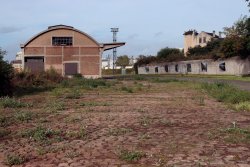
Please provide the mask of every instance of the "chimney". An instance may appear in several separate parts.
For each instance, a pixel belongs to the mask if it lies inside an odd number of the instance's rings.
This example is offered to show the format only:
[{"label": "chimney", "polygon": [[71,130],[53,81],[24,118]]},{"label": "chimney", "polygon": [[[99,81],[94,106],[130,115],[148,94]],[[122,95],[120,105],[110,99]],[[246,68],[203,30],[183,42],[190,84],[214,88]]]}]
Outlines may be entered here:
[{"label": "chimney", "polygon": [[219,32],[219,38],[222,38],[222,32]]},{"label": "chimney", "polygon": [[216,35],[216,31],[213,31],[213,36],[215,39]]}]

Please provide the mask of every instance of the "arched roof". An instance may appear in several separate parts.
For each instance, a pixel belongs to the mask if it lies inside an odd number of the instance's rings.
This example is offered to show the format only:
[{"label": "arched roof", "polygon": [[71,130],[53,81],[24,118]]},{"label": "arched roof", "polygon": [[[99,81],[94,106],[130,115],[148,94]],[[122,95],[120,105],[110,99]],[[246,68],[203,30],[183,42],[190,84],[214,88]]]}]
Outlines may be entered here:
[{"label": "arched roof", "polygon": [[40,33],[34,36],[24,44],[22,45],[21,46],[21,47],[25,47],[26,46],[31,42],[40,36],[48,32],[61,29],[65,29],[74,31],[79,33],[85,36],[87,36],[87,37],[98,45],[100,45],[96,40],[89,35],[77,29],[76,29],[73,27],[65,25],[57,25],[53,26],[49,26],[47,30],[43,31]]}]

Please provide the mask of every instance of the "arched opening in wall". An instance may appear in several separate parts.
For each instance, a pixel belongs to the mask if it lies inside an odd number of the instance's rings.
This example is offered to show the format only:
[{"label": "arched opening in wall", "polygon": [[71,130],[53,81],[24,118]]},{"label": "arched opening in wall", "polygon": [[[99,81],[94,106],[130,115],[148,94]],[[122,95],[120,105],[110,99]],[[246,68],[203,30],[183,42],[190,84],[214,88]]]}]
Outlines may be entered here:
[{"label": "arched opening in wall", "polygon": [[155,73],[158,73],[159,71],[158,67],[155,67]]},{"label": "arched opening in wall", "polygon": [[220,72],[221,71],[223,72],[226,71],[226,66],[225,62],[221,63],[219,65]]},{"label": "arched opening in wall", "polygon": [[191,64],[187,64],[187,72],[192,72],[192,68]]},{"label": "arched opening in wall", "polygon": [[168,72],[168,65],[165,65],[165,72]]},{"label": "arched opening in wall", "polygon": [[175,66],[175,72],[178,72],[179,71],[179,67],[177,63]]},{"label": "arched opening in wall", "polygon": [[145,67],[145,72],[148,73],[149,71],[149,67]]},{"label": "arched opening in wall", "polygon": [[203,63],[202,61],[201,66],[201,71],[203,72],[207,72],[207,63]]}]

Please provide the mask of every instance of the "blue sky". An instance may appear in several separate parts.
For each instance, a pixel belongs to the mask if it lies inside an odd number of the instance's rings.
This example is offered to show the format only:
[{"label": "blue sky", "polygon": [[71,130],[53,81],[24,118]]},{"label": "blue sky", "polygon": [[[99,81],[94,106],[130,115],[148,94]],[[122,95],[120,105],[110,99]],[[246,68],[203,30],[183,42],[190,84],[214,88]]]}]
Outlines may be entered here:
[{"label": "blue sky", "polygon": [[[0,47],[8,51],[8,55],[4,58],[8,60],[14,59],[16,52],[20,50],[19,46],[33,36],[38,33],[44,30],[49,26],[53,25],[62,24],[73,26],[78,29],[87,33],[95,38],[99,42],[112,42],[112,35],[110,31],[110,27],[119,27],[120,31],[118,34],[118,41],[126,42],[126,46],[122,47],[118,49],[118,55],[126,54],[132,56],[136,56],[141,54],[148,55],[150,54],[155,55],[161,48],[170,47],[183,48],[183,32],[191,29],[195,29],[199,31],[222,31],[223,27],[232,25],[240,16],[249,14],[247,6],[244,0],[44,0],[40,1],[36,0],[0,0],[1,4],[0,27]],[[103,57],[110,53],[106,52]]]}]

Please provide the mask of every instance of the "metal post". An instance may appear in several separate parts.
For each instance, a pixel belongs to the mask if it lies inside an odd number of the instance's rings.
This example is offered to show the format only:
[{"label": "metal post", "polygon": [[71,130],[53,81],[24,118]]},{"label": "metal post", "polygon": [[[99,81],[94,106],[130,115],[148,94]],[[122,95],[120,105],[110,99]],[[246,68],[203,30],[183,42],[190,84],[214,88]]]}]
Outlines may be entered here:
[{"label": "metal post", "polygon": [[[113,42],[116,43],[117,41],[117,33],[119,30],[119,28],[111,28],[111,32],[113,32]],[[115,64],[117,56],[117,50],[115,47],[113,50],[113,76],[114,74]]]}]

